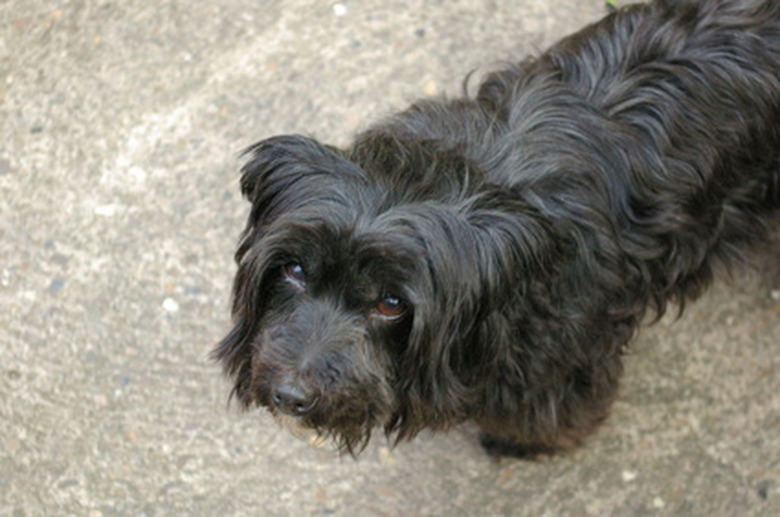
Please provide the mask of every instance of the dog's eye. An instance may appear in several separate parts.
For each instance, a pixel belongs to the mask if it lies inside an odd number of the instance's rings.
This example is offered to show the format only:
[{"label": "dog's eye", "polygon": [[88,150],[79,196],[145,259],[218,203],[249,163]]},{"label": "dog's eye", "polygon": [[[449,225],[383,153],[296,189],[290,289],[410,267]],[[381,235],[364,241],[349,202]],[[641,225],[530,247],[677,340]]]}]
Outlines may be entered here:
[{"label": "dog's eye", "polygon": [[383,298],[375,305],[374,309],[378,316],[384,319],[393,320],[400,318],[407,310],[407,304],[401,299],[395,296],[389,295]]},{"label": "dog's eye", "polygon": [[283,267],[282,272],[285,279],[286,280],[299,288],[304,288],[306,285],[306,272],[301,264],[292,262]]}]

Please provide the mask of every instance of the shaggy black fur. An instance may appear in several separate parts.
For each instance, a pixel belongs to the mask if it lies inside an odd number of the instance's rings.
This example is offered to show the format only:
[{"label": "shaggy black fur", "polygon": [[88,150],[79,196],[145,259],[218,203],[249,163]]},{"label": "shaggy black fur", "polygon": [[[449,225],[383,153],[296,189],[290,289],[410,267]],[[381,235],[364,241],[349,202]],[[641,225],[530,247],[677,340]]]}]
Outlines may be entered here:
[{"label": "shaggy black fur", "polygon": [[234,327],[214,352],[235,382],[234,394],[245,407],[264,405],[283,420],[335,438],[343,451],[358,452],[378,425],[393,439],[408,439],[424,428],[443,429],[471,419],[484,429],[483,443],[491,453],[524,456],[573,448],[603,421],[615,396],[625,347],[644,317],[661,315],[670,301],[681,306],[706,288],[717,266],[734,262],[748,245],[766,237],[765,225],[780,206],[780,2],[773,0],[660,0],[626,8],[558,43],[542,55],[487,75],[475,96],[422,102],[359,135],[348,150],[333,149],[301,136],[279,136],[250,147],[240,186],[253,207],[237,253],[238,270],[234,286]]}]

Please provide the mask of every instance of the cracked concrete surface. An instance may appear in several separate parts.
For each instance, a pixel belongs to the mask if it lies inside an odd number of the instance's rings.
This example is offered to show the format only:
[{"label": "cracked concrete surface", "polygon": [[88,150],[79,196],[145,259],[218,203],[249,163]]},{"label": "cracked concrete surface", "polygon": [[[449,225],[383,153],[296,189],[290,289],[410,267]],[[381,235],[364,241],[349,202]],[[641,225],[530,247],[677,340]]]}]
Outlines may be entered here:
[{"label": "cracked concrete surface", "polygon": [[255,140],[281,132],[306,133],[335,144],[344,143],[355,130],[421,96],[459,93],[462,77],[474,68],[523,57],[604,14],[597,0],[434,1],[356,0],[341,2],[229,0],[218,2],[83,0],[7,0],[0,5],[0,361],[0,516],[71,515],[273,515],[442,515],[572,516],[635,515],[780,516],[780,237],[755,252],[756,269],[715,287],[678,321],[668,318],[641,333],[629,358],[622,396],[605,428],[576,454],[537,463],[487,459],[468,426],[443,435],[426,434],[393,450],[379,437],[357,461],[300,443],[260,412],[241,414],[225,406],[229,388],[206,354],[228,328],[232,254],[247,208],[238,195],[238,151]]}]

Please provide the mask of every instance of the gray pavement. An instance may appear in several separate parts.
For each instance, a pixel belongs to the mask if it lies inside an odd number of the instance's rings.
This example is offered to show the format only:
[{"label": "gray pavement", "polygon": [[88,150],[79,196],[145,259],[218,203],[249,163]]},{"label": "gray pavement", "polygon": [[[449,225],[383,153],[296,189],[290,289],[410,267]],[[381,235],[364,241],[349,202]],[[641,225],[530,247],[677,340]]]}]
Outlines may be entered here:
[{"label": "gray pavement", "polygon": [[335,144],[344,143],[355,130],[420,96],[459,92],[461,77],[476,67],[521,57],[604,13],[601,0],[428,1],[354,0],[339,4],[296,0],[157,1],[77,0],[1,0],[0,5],[0,449],[0,516],[102,515],[289,516],[313,515],[420,516],[470,515],[545,516],[659,515],[780,516],[780,237],[754,254],[755,270],[716,287],[676,323],[670,317],[639,335],[630,357],[622,396],[604,430],[573,455],[535,463],[490,460],[480,452],[469,426],[438,436],[426,434],[393,450],[378,436],[357,462],[297,441],[261,412],[243,414],[225,405],[229,387],[206,355],[229,326],[228,294],[233,271],[232,252],[247,209],[237,194],[237,151],[257,139],[281,132],[305,132]]}]

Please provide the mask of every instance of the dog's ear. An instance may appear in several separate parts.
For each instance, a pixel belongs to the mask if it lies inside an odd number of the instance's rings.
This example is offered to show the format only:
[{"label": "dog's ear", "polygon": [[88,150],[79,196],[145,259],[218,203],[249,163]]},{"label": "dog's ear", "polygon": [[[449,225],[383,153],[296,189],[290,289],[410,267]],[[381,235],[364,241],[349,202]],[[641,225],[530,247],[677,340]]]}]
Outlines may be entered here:
[{"label": "dog's ear", "polygon": [[249,158],[242,169],[241,190],[245,198],[253,204],[251,223],[258,225],[267,225],[281,214],[297,209],[313,199],[326,197],[333,188],[342,183],[345,177],[362,178],[361,169],[341,156],[341,152],[332,147],[324,145],[310,138],[297,135],[285,135],[270,138],[259,142],[246,149],[243,154]]},{"label": "dog's ear", "polygon": [[507,313],[523,313],[526,308],[531,309],[531,300],[559,269],[563,254],[557,248],[559,241],[549,220],[522,197],[522,193],[496,188],[483,192],[459,206],[419,205],[399,229],[409,228],[420,246],[421,266],[411,290],[414,311],[406,349],[398,367],[404,372],[398,376],[407,383],[401,387],[408,398],[398,415],[388,423],[385,430],[401,439],[410,438],[420,429],[418,415],[435,413],[441,422],[456,420],[464,402],[479,403],[468,399],[475,392],[472,388],[476,379],[487,379],[502,357],[502,350],[497,345],[514,339],[506,333],[517,331],[506,326]]},{"label": "dog's ear", "polygon": [[560,241],[554,234],[554,230],[550,222],[539,210],[523,199],[522,193],[511,189],[496,188],[484,192],[471,203],[467,211],[468,220],[476,232],[481,265],[484,277],[494,279],[512,289],[517,289],[518,285],[526,284],[529,279],[539,279],[545,277],[556,269],[562,250],[558,249]]},{"label": "dog's ear", "polygon": [[249,158],[241,170],[241,192],[252,206],[243,235],[236,254],[236,261],[240,262],[249,247],[263,237],[272,223],[285,213],[292,213],[306,206],[333,202],[347,204],[355,189],[362,188],[366,183],[365,174],[357,165],[343,157],[338,149],[324,145],[310,138],[297,135],[284,135],[263,140],[247,148],[243,154]]}]

